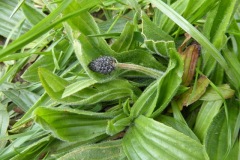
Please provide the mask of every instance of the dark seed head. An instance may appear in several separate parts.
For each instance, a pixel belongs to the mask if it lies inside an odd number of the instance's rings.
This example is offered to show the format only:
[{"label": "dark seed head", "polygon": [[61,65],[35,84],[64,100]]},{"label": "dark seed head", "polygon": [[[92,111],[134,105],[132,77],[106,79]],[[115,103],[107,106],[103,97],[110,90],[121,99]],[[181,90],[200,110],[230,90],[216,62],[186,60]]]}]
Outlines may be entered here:
[{"label": "dark seed head", "polygon": [[115,66],[116,60],[113,58],[109,56],[103,56],[101,57],[96,59],[89,63],[88,67],[92,70],[92,71],[104,74],[108,74],[112,72],[115,68]]}]

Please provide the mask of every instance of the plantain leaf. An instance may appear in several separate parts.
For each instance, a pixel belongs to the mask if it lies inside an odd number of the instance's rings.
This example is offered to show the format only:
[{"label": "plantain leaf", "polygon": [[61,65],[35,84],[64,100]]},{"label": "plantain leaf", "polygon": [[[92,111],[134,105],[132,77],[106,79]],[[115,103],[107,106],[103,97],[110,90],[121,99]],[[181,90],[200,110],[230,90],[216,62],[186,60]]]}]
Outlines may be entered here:
[{"label": "plantain leaf", "polygon": [[116,58],[118,62],[123,63],[132,63],[140,65],[145,67],[157,69],[156,70],[164,71],[166,70],[166,66],[163,65],[158,61],[148,52],[147,52],[143,50],[137,49],[135,50],[128,51],[124,52],[119,53],[121,54],[116,54],[114,57]]},{"label": "plantain leaf", "polygon": [[198,160],[208,159],[204,146],[198,142],[191,138],[174,129],[156,121],[152,119],[145,117],[141,115],[134,121],[134,125],[130,127],[123,139],[123,148],[125,153],[130,160],[134,160],[136,159],[140,160],[153,159],[166,159],[170,160],[183,159],[194,159]]},{"label": "plantain leaf", "polygon": [[124,80],[118,79],[103,83],[97,83],[93,80],[95,84],[91,86],[89,82],[86,86],[81,89],[73,90],[71,90],[67,94],[75,92],[74,94],[70,94],[70,95],[63,98],[63,94],[66,88],[70,86],[70,90],[71,88],[71,86],[69,82],[64,79],[59,77],[46,69],[42,68],[39,68],[39,76],[42,84],[46,91],[52,99],[56,100],[58,102],[67,104],[90,105],[98,103],[98,102],[111,101],[119,99],[124,98],[130,97],[135,101],[139,94],[139,90],[132,85],[126,80]]},{"label": "plantain leaf", "polygon": [[180,121],[175,119],[176,118],[169,117],[171,116],[160,115],[160,116],[156,118],[156,120],[170,127],[171,127],[176,130],[188,136],[197,141],[199,141],[198,137],[196,136],[189,126],[184,123]]},{"label": "plantain leaf", "polygon": [[[184,30],[190,34],[202,47],[206,49],[206,50],[219,64],[226,72],[225,72],[228,76],[230,78],[234,81],[232,81],[233,86],[238,86],[239,83],[236,80],[239,75],[234,75],[235,69],[230,67],[229,66],[226,61],[220,53],[217,48],[215,48],[209,40],[193,26],[181,16],[166,4],[164,2],[155,0],[148,0],[154,5],[161,11],[171,19],[177,24]],[[232,6],[236,1],[231,1],[231,5],[230,2],[228,5]],[[223,17],[219,18],[218,19],[219,23]],[[229,15],[230,14],[226,15],[229,16]]]},{"label": "plantain leaf", "polygon": [[39,107],[34,111],[35,121],[42,127],[46,130],[50,131],[56,137],[62,140],[69,141],[86,141],[97,137],[106,135],[106,133],[107,121],[112,118],[113,118],[114,114],[110,113],[98,113],[78,110],[65,108],[49,108]]},{"label": "plantain leaf", "polygon": [[142,25],[143,25],[142,28],[142,33],[144,36],[146,40],[161,41],[161,40],[166,41],[171,41],[174,39],[171,36],[161,29],[149,19],[147,15],[142,12],[142,22],[143,20]]},{"label": "plantain leaf", "polygon": [[21,152],[20,154],[16,154],[13,158],[10,159],[14,160],[25,159],[30,159],[34,157],[36,158],[40,155],[37,154],[42,151],[49,143],[49,140],[50,142],[52,138],[49,134],[49,136],[47,136],[34,143],[33,143],[27,147],[22,151]]},{"label": "plantain leaf", "polygon": [[31,108],[33,104],[39,99],[39,95],[36,94],[32,92],[27,90],[28,89],[20,89],[12,88],[14,89],[10,89],[6,91],[3,91],[3,92],[6,96],[7,97],[20,108],[25,112],[29,110],[30,106]]},{"label": "plantain leaf", "polygon": [[134,36],[134,32],[135,26],[133,24],[129,23],[127,23],[126,26],[125,26],[123,31],[118,39],[113,43],[111,47],[114,51],[119,52],[121,52],[129,50],[133,41]]},{"label": "plantain leaf", "polygon": [[119,140],[115,140],[117,141],[112,141],[97,143],[99,144],[86,145],[82,146],[63,156],[59,158],[59,160],[74,159],[88,159],[95,160],[93,159],[100,160],[122,160],[126,160],[126,157],[123,151],[121,142],[123,141]]},{"label": "plantain leaf", "polygon": [[240,115],[239,104],[237,103],[229,103],[228,118],[227,120],[226,115],[226,114],[223,108],[215,117],[209,127],[207,131],[204,143],[206,147],[207,152],[211,160],[226,158],[228,156],[229,152],[232,148],[239,134],[240,122],[239,124]]},{"label": "plantain leaf", "polygon": [[149,40],[145,40],[145,42],[147,49],[151,51],[152,52],[156,53],[163,57],[169,57],[169,48],[175,48],[175,44],[174,41],[157,41]]},{"label": "plantain leaf", "polygon": [[[213,101],[222,100],[222,98],[216,90],[212,88],[209,88],[205,93],[200,99],[200,100],[209,101]],[[233,97],[235,92],[236,91],[232,90],[228,84],[223,84],[217,87],[224,99],[228,99]]]},{"label": "plantain leaf", "polygon": [[[7,109],[7,107],[1,104],[0,105],[0,118],[1,116],[0,121],[0,137],[3,137],[7,135],[7,133],[9,122],[10,117],[9,116]],[[0,149],[4,148],[7,143],[7,141],[5,140],[0,140]]]},{"label": "plantain leaf", "polygon": [[183,68],[183,62],[179,54],[180,53],[177,53],[175,49],[170,49],[170,60],[169,65],[167,70],[161,78],[155,81],[146,89],[145,90],[132,107],[130,115],[133,117],[136,117],[142,114],[147,116],[148,117],[152,116],[152,117],[156,116],[162,112],[165,109],[172,98],[176,93],[178,88],[179,87],[182,80]]},{"label": "plantain leaf", "polygon": [[213,101],[207,102],[207,101],[203,103],[197,116],[196,122],[193,130],[194,132],[202,142],[203,142],[207,133],[207,131],[214,118],[218,113],[223,104],[223,101],[221,100],[217,100],[219,101]]},{"label": "plantain leaf", "polygon": [[87,78],[85,79],[81,79],[81,80],[69,85],[69,86],[66,87],[63,93],[62,98],[64,98],[77,92],[82,90],[83,89],[88,87],[96,83],[96,81],[92,79]]}]

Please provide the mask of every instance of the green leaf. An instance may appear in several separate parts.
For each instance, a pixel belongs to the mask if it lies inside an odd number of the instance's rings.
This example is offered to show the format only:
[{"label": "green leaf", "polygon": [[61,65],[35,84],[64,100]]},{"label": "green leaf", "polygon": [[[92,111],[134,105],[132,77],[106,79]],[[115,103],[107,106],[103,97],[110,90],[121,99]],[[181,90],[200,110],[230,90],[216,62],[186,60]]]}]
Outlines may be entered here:
[{"label": "green leaf", "polygon": [[[234,13],[235,9],[235,5],[239,4],[238,0],[232,0],[229,4],[229,1],[227,0],[221,0],[218,5],[217,8],[216,12],[211,12],[213,13],[209,15],[206,23],[209,28],[205,29],[209,32],[209,38],[213,45],[219,50],[223,48],[223,47],[226,43],[227,39],[225,35],[226,32],[229,25],[229,23]],[[203,56],[203,63],[204,61],[203,72],[207,75],[209,75],[213,70],[216,64],[216,58],[214,58],[210,52],[211,51],[207,51]],[[224,10],[221,8],[225,8]],[[224,71],[228,72],[227,70]]]},{"label": "green leaf", "polygon": [[35,157],[36,158],[40,156],[41,155],[37,155],[43,151],[45,147],[49,144],[52,138],[50,137],[52,136],[47,136],[43,138],[34,143],[33,143],[25,148],[25,149],[18,154],[12,158],[11,158],[12,160],[27,159],[31,159]]},{"label": "green leaf", "polygon": [[[25,80],[29,82],[39,82],[38,69],[39,68],[45,68],[51,71],[52,71],[56,68],[56,64],[60,64],[62,68],[63,66],[64,68],[64,64],[69,61],[69,54],[71,54],[72,50],[71,45],[69,45],[69,41],[68,41],[65,39],[61,40],[63,39],[60,38],[50,46],[49,47],[46,52],[46,55],[41,56],[29,67],[27,69],[21,77]],[[66,53],[62,56],[61,57],[61,52],[62,52]],[[36,53],[31,53],[34,54]]]},{"label": "green leaf", "polygon": [[196,1],[192,1],[190,0],[186,9],[183,14],[183,18],[184,16],[188,21],[193,23],[194,22],[201,18],[215,6],[218,1],[219,0],[206,0]]},{"label": "green leaf", "polygon": [[233,160],[237,158],[238,160],[240,157],[240,152],[239,148],[240,150],[239,141],[239,137],[235,142],[233,147],[230,151],[226,159],[230,159],[228,160],[232,159],[233,159]]},{"label": "green leaf", "polygon": [[65,88],[69,83],[65,80],[55,75],[50,71],[44,68],[39,68],[38,71],[39,76],[42,83],[44,87],[47,91],[48,92],[56,92],[54,93],[61,91],[65,89]]},{"label": "green leaf", "polygon": [[[15,134],[16,139],[10,141],[12,142],[4,148],[0,150],[0,159],[5,160],[7,160],[12,158],[15,156],[19,157],[17,158],[21,157],[21,152],[25,152],[23,156],[27,156],[27,153],[31,155],[31,152],[37,151],[37,153],[39,153],[38,151],[40,151],[44,148],[38,148],[38,145],[42,146],[46,145],[49,141],[49,137],[47,136],[45,131],[41,131],[39,130],[39,126],[35,125],[33,125],[31,129],[33,131],[28,131],[28,133],[25,132],[25,134]],[[42,138],[44,138],[38,142],[37,141]],[[33,153],[33,155],[36,155],[36,153]],[[29,153],[28,151],[25,151],[29,149]],[[18,153],[19,155],[19,156],[17,155]],[[27,160],[29,158],[28,156]]]},{"label": "green leaf", "polygon": [[[8,134],[7,132],[9,124],[9,118],[10,120],[9,115],[7,109],[8,108],[0,103],[0,118],[1,116],[0,121],[0,137],[6,136]],[[4,148],[7,143],[7,141],[5,140],[0,140],[0,149]]]},{"label": "green leaf", "polygon": [[69,159],[67,160],[82,159],[89,159],[94,160],[92,159],[103,160],[125,160],[126,158],[122,148],[122,141],[120,140],[115,140],[117,141],[112,141],[97,143],[99,144],[86,145],[82,146],[63,156],[58,159],[60,160],[64,160]]},{"label": "green leaf", "polygon": [[175,48],[175,44],[174,41],[157,41],[149,40],[145,40],[145,42],[144,42],[146,45],[147,49],[148,49],[152,52],[156,53],[163,57],[169,57],[169,48]]},{"label": "green leaf", "polygon": [[0,85],[5,82],[11,82],[14,78],[18,71],[21,71],[19,70],[23,67],[26,62],[27,62],[28,58],[24,58],[24,59],[18,61],[9,69],[8,70],[1,78],[0,76]]},{"label": "green leaf", "polygon": [[158,61],[148,52],[147,52],[143,50],[137,49],[135,50],[134,50],[122,52],[119,54],[114,55],[118,62],[123,63],[131,63],[139,65],[146,67],[151,68],[162,71],[165,71],[166,69],[167,68]]},{"label": "green leaf", "polygon": [[200,98],[200,100],[209,101],[213,101],[222,100],[222,97],[221,96],[222,95],[224,99],[228,99],[233,97],[235,92],[236,91],[232,90],[228,84],[223,84],[217,87],[219,91],[220,91],[221,95],[218,94],[220,93],[216,93],[218,92],[213,88],[207,89],[207,90],[204,95]]},{"label": "green leaf", "polygon": [[[166,33],[170,33],[173,29],[175,26],[176,25],[174,21],[173,21],[166,15],[162,15],[160,21],[161,21],[160,26],[160,28],[166,32]],[[178,13],[180,14],[178,15],[182,15],[187,7],[187,5],[189,2],[189,0],[179,0],[177,1],[172,4],[171,3],[171,8]]]},{"label": "green leaf", "polygon": [[189,90],[180,95],[178,99],[178,104],[181,106],[179,107],[186,106],[187,106],[195,102],[205,93],[206,89],[208,86],[210,82],[210,80],[205,76],[201,76],[197,81],[193,87],[189,88]]},{"label": "green leaf", "polygon": [[171,101],[172,97],[176,94],[177,90],[180,85],[182,80],[183,68],[183,62],[179,54],[180,53],[177,53],[175,49],[170,49],[170,60],[169,65],[167,70],[162,77],[154,82],[146,89],[145,90],[132,107],[130,115],[133,117],[136,117],[142,114],[147,116],[148,117],[152,117],[156,116],[162,112],[167,106],[170,101]]},{"label": "green leaf", "polygon": [[229,103],[228,118],[227,120],[225,110],[223,109],[216,115],[208,129],[204,143],[206,147],[206,149],[210,158],[211,159],[215,160],[216,159],[225,158],[228,156],[229,152],[234,144],[239,133],[239,129],[240,123],[239,125],[240,113],[239,106],[238,102],[236,103]]},{"label": "green leaf", "polygon": [[29,110],[30,106],[31,108],[32,106],[39,98],[40,97],[36,94],[32,92],[25,89],[9,89],[11,90],[3,91],[3,92],[6,96],[7,97],[20,108],[25,112]]},{"label": "green leaf", "polygon": [[51,100],[48,99],[50,99],[48,95],[45,93],[43,93],[41,97],[36,101],[34,105],[32,105],[30,109],[23,115],[23,117],[12,126],[12,130],[18,130],[22,128],[22,127],[24,128],[26,127],[25,124],[32,120],[32,114],[34,110],[40,106],[46,105],[50,105],[48,104],[51,103]]},{"label": "green leaf", "polygon": [[35,25],[47,16],[45,15],[37,9],[32,6],[33,5],[25,1],[26,2],[22,4],[21,7],[24,14],[27,19],[32,25]]},{"label": "green leaf", "polygon": [[207,131],[212,122],[214,118],[218,113],[223,104],[223,101],[221,100],[217,100],[219,101],[215,101],[205,102],[203,103],[197,116],[195,125],[193,130],[194,132],[202,142],[204,141]]},{"label": "green leaf", "polygon": [[60,21],[56,21],[55,23],[52,22],[71,2],[71,0],[66,0],[62,2],[60,6],[56,9],[49,15],[36,25],[30,30],[21,36],[5,48],[6,49],[0,50],[0,58],[1,58],[12,53],[21,48],[30,42],[38,38],[51,29],[56,25],[65,19],[60,19]]},{"label": "green leaf", "polygon": [[[67,104],[90,105],[100,102],[118,100],[118,99],[130,97],[135,101],[139,93],[139,90],[137,89],[127,81],[125,80],[118,79],[103,83],[95,83],[94,85],[88,86],[90,84],[88,84],[83,88],[75,93],[65,97],[62,96],[64,92],[66,87],[67,87],[71,84],[70,83],[62,78],[61,78],[49,71],[43,68],[39,68],[39,76],[42,84],[49,96],[58,102]],[[74,92],[77,90],[73,90],[70,92]]]},{"label": "green leaf", "polygon": [[129,117],[124,113],[120,113],[120,114],[112,119],[113,120],[108,121],[108,125],[106,131],[107,134],[112,136],[113,135],[114,135],[122,131],[128,126],[131,124],[131,117]]},{"label": "green leaf", "polygon": [[37,123],[46,130],[50,131],[53,135],[59,139],[67,141],[86,141],[100,136],[104,136],[106,133],[107,121],[113,117],[112,113],[107,114],[84,111],[72,109],[64,108],[50,108],[38,107],[34,112],[35,119],[36,123]]},{"label": "green leaf", "polygon": [[126,26],[125,26],[123,31],[118,39],[113,43],[111,47],[114,51],[119,52],[121,52],[129,50],[132,44],[134,36],[134,32],[135,26],[133,24],[129,23],[127,23]]},{"label": "green leaf", "polygon": [[[171,8],[163,2],[162,1],[154,0],[149,0],[152,4],[156,6],[157,8],[171,19],[184,30],[192,36],[203,48],[207,50],[212,57],[217,61],[226,72],[229,78],[235,78],[240,77],[240,75],[234,75],[234,69],[229,67],[226,61],[220,53],[211,43],[208,39],[193,26],[186,20]],[[237,87],[239,83],[236,81],[234,81],[233,85]]]},{"label": "green leaf", "polygon": [[[1,20],[0,27],[0,35],[5,36],[3,37],[8,37],[12,31],[14,27],[15,27],[18,25],[20,24],[18,23],[26,18],[21,10],[19,10],[10,18],[9,18],[16,5],[18,4],[18,0],[10,0],[12,1],[7,0],[3,0],[1,1],[0,2],[0,9],[2,14],[0,16],[0,22]],[[28,31],[31,27],[30,23],[28,21],[24,21],[21,28],[20,26],[19,29],[14,30],[14,31],[10,39],[15,39],[19,36]]]},{"label": "green leaf", "polygon": [[103,75],[99,73],[96,73],[90,70],[88,66],[91,61],[96,59],[104,55],[111,55],[113,54],[112,51],[110,53],[108,49],[107,50],[102,48],[101,47],[100,43],[96,44],[94,44],[95,42],[93,38],[92,37],[88,37],[82,34],[81,33],[80,40],[81,41],[77,40],[77,39],[73,41],[73,45],[74,47],[75,53],[80,63],[83,68],[91,78],[96,80],[97,81],[101,82],[105,82],[110,80],[117,76],[116,72],[112,74],[107,75]]},{"label": "green leaf", "polygon": [[178,159],[200,159],[198,160],[208,159],[206,152],[203,145],[189,137],[174,129],[156,121],[152,119],[140,116],[134,121],[134,125],[130,127],[123,139],[123,148],[125,153],[129,159],[133,160],[137,159],[141,160],[150,159],[159,159],[161,156],[161,159],[175,160]]},{"label": "green leaf", "polygon": [[171,36],[161,29],[149,19],[147,15],[142,12],[142,22],[143,20],[142,25],[143,25],[142,28],[142,33],[144,36],[146,40],[160,41],[162,40],[167,41],[171,41],[174,39]]},{"label": "green leaf", "polygon": [[235,87],[238,91],[239,92],[240,92],[239,87],[240,89],[240,84],[236,82],[239,82],[240,81],[240,77],[236,75],[240,75],[239,66],[240,68],[240,61],[234,53],[227,48],[224,48],[223,51],[223,55],[225,59],[228,63],[231,68],[234,68],[234,71],[236,76],[234,77],[228,77],[230,82],[232,82],[233,85],[234,83],[234,89]]},{"label": "green leaf", "polygon": [[176,130],[195,140],[199,142],[199,139],[198,138],[194,133],[189,126],[182,122],[172,117],[163,115],[160,115],[160,116],[156,118],[156,120],[170,127],[171,127]]},{"label": "green leaf", "polygon": [[82,90],[83,89],[88,87],[96,83],[98,81],[93,80],[95,79],[83,78],[85,79],[81,79],[81,80],[71,84],[65,88],[64,92],[63,93],[62,98],[64,98],[77,92]]}]

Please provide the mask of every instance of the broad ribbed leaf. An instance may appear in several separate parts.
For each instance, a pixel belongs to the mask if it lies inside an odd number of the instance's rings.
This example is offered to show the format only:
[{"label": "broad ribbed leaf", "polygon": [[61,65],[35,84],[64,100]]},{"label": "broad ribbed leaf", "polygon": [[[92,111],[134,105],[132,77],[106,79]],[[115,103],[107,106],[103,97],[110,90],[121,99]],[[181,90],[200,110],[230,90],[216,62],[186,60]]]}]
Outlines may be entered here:
[{"label": "broad ribbed leaf", "polygon": [[162,40],[167,41],[171,41],[174,39],[171,36],[161,29],[149,19],[147,15],[142,12],[142,18],[143,22],[141,23],[143,23],[142,32],[145,37],[146,40],[160,41]]},{"label": "broad ribbed leaf", "polygon": [[214,118],[218,113],[223,104],[223,101],[221,100],[217,100],[219,101],[215,101],[205,102],[203,103],[197,116],[196,122],[193,130],[198,137],[203,142],[204,139],[208,129]]},{"label": "broad ribbed leaf", "polygon": [[148,117],[152,116],[156,116],[162,112],[166,107],[176,93],[177,90],[182,80],[183,68],[183,62],[179,54],[174,50],[176,49],[170,49],[170,62],[167,70],[162,77],[153,82],[141,95],[133,106],[131,110],[131,114],[129,114],[133,117],[136,117],[142,114],[148,116]]},{"label": "broad ribbed leaf", "polygon": [[153,52],[159,54],[160,56],[167,57],[169,56],[169,48],[175,48],[175,44],[174,41],[157,41],[149,40],[145,40],[145,42],[147,49],[148,49]]},{"label": "broad ribbed leaf", "polygon": [[83,78],[85,79],[82,79],[74,83],[73,83],[66,87],[63,93],[62,98],[64,98],[77,92],[92,85],[96,83],[96,81],[92,79],[87,78]]},{"label": "broad ribbed leaf", "polygon": [[172,160],[181,159],[190,159],[201,160],[208,159],[204,146],[198,142],[178,131],[154,120],[143,116],[140,116],[134,121],[134,125],[130,127],[123,139],[123,148],[125,153],[130,160],[162,159]]},{"label": "broad ribbed leaf", "polygon": [[127,159],[123,151],[122,146],[122,141],[120,140],[115,140],[117,141],[112,141],[104,142],[96,144],[89,145],[85,145],[76,149],[69,153],[59,158],[59,160],[74,159],[80,159],[85,160],[83,159],[90,160],[125,160]]},{"label": "broad ribbed leaf", "polygon": [[232,90],[228,84],[223,84],[217,87],[219,91],[220,91],[221,95],[214,89],[213,88],[207,89],[207,90],[204,95],[200,98],[200,100],[209,101],[213,101],[222,100],[222,97],[220,96],[222,95],[224,99],[228,99],[233,97],[235,92],[233,89]]},{"label": "broad ribbed leaf", "polygon": [[118,100],[118,99],[130,97],[135,101],[140,91],[133,86],[126,80],[117,79],[104,83],[95,83],[95,84],[91,86],[90,84],[87,85],[81,89],[72,90],[71,87],[69,93],[71,93],[75,92],[76,93],[70,95],[63,98],[63,94],[66,87],[71,86],[69,82],[62,78],[43,68],[39,68],[39,76],[42,84],[49,96],[58,102],[69,104],[88,105],[95,104],[99,102]]},{"label": "broad ribbed leaf", "polygon": [[188,136],[197,141],[199,141],[199,139],[198,138],[187,124],[180,121],[172,117],[163,115],[160,115],[156,120],[170,127],[171,127],[176,130]]},{"label": "broad ribbed leaf", "polygon": [[113,117],[114,116],[110,113],[106,114],[100,113],[90,112],[78,110],[63,108],[49,108],[39,107],[34,111],[35,121],[40,125],[46,130],[50,131],[56,137],[62,140],[69,141],[84,141],[92,139],[96,137],[103,136],[105,135],[107,125],[107,121]]},{"label": "broad ribbed leaf", "polygon": [[116,58],[118,62],[123,63],[132,63],[146,67],[151,68],[162,71],[165,71],[167,67],[163,65],[152,56],[149,52],[143,50],[137,49],[136,50],[132,50],[119,53],[121,54],[116,54],[115,57]]},{"label": "broad ribbed leaf", "polygon": [[127,23],[123,31],[118,39],[113,43],[111,48],[115,51],[117,52],[121,52],[129,50],[133,41],[134,36],[134,32],[135,26],[133,24]]},{"label": "broad ribbed leaf", "polygon": [[223,159],[227,157],[237,138],[239,134],[240,123],[239,118],[240,120],[240,115],[239,104],[229,103],[228,114],[228,119],[226,118],[226,114],[223,108],[215,117],[210,125],[206,135],[204,143],[206,147],[207,152],[211,160],[214,160]]}]

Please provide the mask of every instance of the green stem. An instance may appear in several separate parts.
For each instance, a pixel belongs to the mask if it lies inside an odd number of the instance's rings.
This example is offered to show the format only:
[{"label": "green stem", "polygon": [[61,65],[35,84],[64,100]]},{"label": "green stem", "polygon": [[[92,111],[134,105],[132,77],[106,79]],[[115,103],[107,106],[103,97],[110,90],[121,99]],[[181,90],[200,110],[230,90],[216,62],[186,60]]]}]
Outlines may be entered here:
[{"label": "green stem", "polygon": [[132,70],[140,72],[150,76],[157,79],[161,77],[164,73],[164,72],[156,70],[156,69],[149,68],[134,64],[121,63],[117,63],[116,62],[115,67],[123,69]]}]

